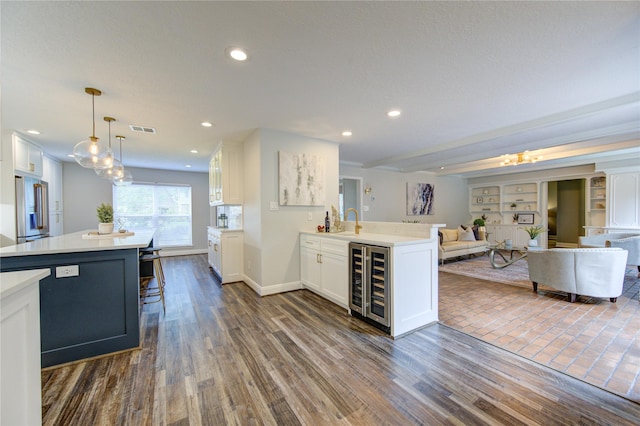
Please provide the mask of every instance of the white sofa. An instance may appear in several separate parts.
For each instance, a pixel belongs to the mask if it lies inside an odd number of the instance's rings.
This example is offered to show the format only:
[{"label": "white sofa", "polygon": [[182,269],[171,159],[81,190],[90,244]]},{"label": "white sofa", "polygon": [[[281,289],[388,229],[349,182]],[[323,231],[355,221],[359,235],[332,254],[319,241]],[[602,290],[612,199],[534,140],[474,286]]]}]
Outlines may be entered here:
[{"label": "white sofa", "polygon": [[[444,260],[461,256],[475,254],[483,254],[489,249],[489,243],[484,239],[477,240],[473,238],[467,233],[467,240],[460,229],[450,229],[443,228],[439,229],[440,239],[438,250],[439,261],[444,264]],[[470,235],[473,235],[472,230]]]},{"label": "white sofa", "polygon": [[622,293],[623,284],[627,259],[627,251],[620,248],[587,248],[537,250],[528,252],[528,261],[529,277],[533,284],[533,291],[536,292],[539,283],[568,293],[568,301],[575,302],[577,295],[609,298],[613,304]]}]

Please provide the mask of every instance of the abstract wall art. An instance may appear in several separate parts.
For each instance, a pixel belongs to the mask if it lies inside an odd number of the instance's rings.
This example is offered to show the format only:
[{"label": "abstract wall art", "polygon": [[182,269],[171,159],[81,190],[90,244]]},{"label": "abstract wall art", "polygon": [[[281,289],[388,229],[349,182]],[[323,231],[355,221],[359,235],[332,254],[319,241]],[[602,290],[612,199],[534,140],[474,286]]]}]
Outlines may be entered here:
[{"label": "abstract wall art", "polygon": [[322,156],[307,154],[291,153],[279,151],[279,205],[284,206],[325,206],[325,162]]},{"label": "abstract wall art", "polygon": [[434,185],[426,183],[407,183],[407,215],[433,215],[434,188]]}]

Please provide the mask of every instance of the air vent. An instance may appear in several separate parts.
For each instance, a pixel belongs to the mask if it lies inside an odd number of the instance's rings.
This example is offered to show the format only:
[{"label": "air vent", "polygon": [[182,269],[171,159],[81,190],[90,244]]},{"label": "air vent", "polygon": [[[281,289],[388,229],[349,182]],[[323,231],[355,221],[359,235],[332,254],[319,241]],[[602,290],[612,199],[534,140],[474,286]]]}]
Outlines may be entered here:
[{"label": "air vent", "polygon": [[133,125],[129,125],[130,129],[133,131],[146,133],[155,134],[156,132],[155,128],[141,126]]}]

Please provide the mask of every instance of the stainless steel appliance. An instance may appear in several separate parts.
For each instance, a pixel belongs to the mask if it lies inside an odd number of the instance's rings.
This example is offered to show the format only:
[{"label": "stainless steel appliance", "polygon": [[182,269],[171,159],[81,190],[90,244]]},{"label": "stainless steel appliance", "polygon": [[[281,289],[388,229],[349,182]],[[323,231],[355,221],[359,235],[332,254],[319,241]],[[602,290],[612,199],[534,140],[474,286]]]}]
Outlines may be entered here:
[{"label": "stainless steel appliance", "polygon": [[352,315],[361,318],[386,331],[390,332],[389,248],[385,247],[373,246],[356,243],[350,243],[349,248],[350,265],[349,270],[349,307]]},{"label": "stainless steel appliance", "polygon": [[50,236],[49,235],[48,190],[48,183],[31,177],[15,176],[16,198],[16,210],[17,242],[18,244]]}]

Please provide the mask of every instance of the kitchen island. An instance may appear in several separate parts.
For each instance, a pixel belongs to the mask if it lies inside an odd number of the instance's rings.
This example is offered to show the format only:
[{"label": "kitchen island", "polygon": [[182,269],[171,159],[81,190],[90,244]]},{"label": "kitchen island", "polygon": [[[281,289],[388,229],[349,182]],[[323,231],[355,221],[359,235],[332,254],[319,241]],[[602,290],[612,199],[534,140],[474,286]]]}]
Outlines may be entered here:
[{"label": "kitchen island", "polygon": [[301,230],[300,242],[301,282],[302,286],[348,309],[351,314],[375,325],[396,338],[438,321],[438,228],[445,224],[419,224],[376,222],[363,222],[363,230],[357,235],[353,230],[353,223],[346,222],[346,232],[328,233]]},{"label": "kitchen island", "polygon": [[95,238],[86,231],[0,248],[0,272],[49,268],[50,275],[40,281],[40,323],[42,368],[138,347],[140,343],[139,318],[139,271],[138,250],[152,244],[154,230],[147,230],[124,237],[114,236]]}]

